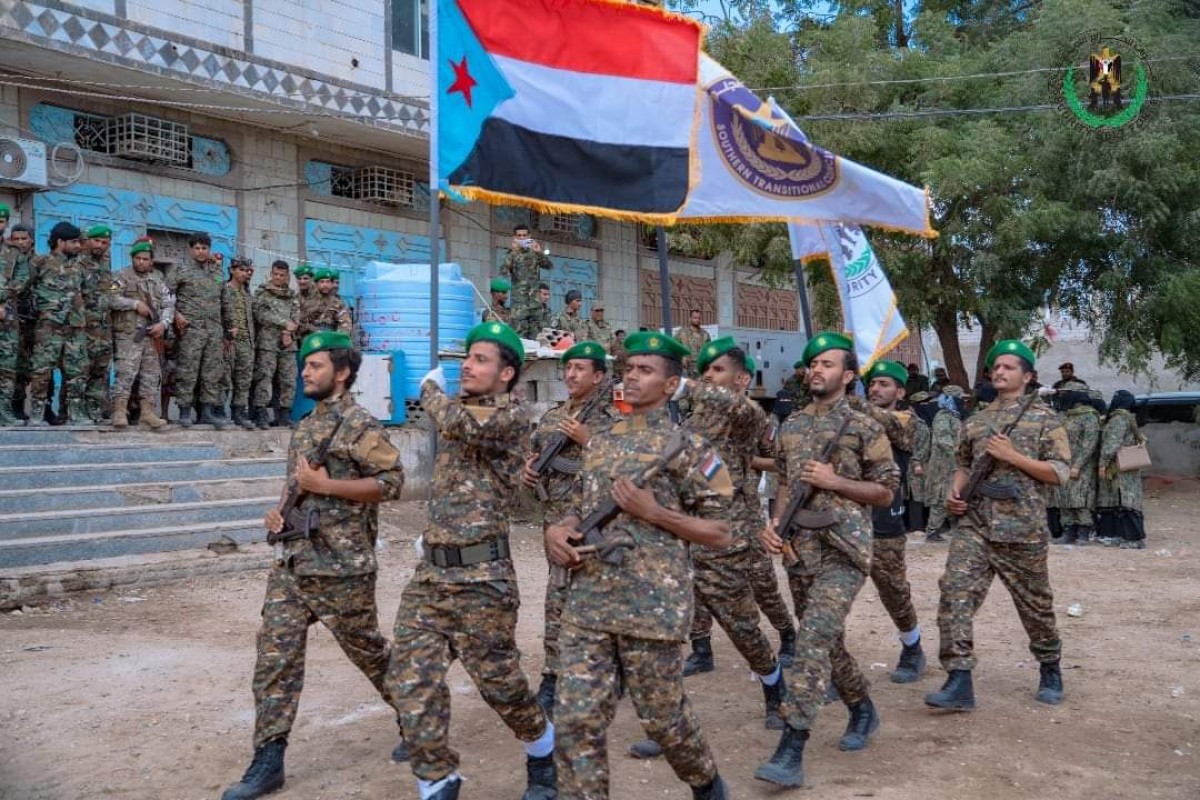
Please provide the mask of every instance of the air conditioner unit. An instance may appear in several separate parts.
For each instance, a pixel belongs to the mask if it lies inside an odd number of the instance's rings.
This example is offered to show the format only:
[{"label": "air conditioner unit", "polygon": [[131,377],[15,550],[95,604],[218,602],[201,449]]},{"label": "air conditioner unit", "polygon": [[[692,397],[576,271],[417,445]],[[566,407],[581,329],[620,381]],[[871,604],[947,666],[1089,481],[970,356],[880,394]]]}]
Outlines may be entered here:
[{"label": "air conditioner unit", "polygon": [[178,166],[187,166],[190,161],[190,136],[186,125],[137,113],[129,113],[108,119],[107,136],[110,154],[120,157]]},{"label": "air conditioner unit", "polygon": [[45,188],[48,184],[46,147],[41,141],[14,138],[0,137],[0,185]]},{"label": "air conditioner unit", "polygon": [[412,207],[416,181],[412,173],[392,168],[380,166],[365,166],[356,171],[356,197],[360,200],[384,204]]}]

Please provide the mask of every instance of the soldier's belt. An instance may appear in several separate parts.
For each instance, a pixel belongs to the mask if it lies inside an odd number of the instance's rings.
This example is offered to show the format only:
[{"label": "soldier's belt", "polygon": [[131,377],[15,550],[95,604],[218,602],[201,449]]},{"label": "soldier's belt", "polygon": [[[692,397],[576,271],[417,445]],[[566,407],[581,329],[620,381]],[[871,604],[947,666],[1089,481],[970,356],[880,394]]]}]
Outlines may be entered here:
[{"label": "soldier's belt", "polygon": [[1004,483],[996,481],[988,481],[980,484],[977,491],[980,496],[990,499],[997,500],[1020,500],[1020,492],[1017,486],[1012,483]]},{"label": "soldier's belt", "polygon": [[508,540],[504,538],[493,541],[460,548],[456,547],[425,546],[425,560],[432,565],[440,568],[465,567],[509,558],[511,553]]}]

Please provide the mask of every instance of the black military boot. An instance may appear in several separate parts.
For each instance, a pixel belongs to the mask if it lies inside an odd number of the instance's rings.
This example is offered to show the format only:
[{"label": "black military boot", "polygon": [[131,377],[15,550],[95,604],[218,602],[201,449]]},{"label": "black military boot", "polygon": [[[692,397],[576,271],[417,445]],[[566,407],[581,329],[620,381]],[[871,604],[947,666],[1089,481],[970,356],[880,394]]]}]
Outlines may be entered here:
[{"label": "black military boot", "polygon": [[908,683],[915,682],[921,678],[926,666],[926,658],[921,645],[920,639],[912,645],[903,645],[896,669],[890,674],[890,680],[895,683]]},{"label": "black military boot", "polygon": [[952,710],[969,710],[975,707],[972,679],[970,670],[951,670],[942,688],[937,692],[927,694],[924,699],[925,704],[931,707]]},{"label": "black military boot", "polygon": [[1040,668],[1040,680],[1035,699],[1039,702],[1050,705],[1057,705],[1061,703],[1064,692],[1059,660],[1048,663],[1041,663]]},{"label": "black military boot", "polygon": [[868,697],[856,705],[848,706],[849,714],[849,721],[846,729],[838,744],[838,748],[843,751],[855,752],[864,749],[871,734],[878,730],[880,719],[871,699]]},{"label": "black military boot", "polygon": [[84,401],[81,399],[70,398],[67,404],[67,415],[72,425],[79,426],[92,426],[95,424],[89,415],[87,407]]},{"label": "black military boot", "polygon": [[728,791],[727,786],[719,774],[707,785],[700,787],[692,787],[693,800],[728,800]]},{"label": "black military boot", "polygon": [[234,424],[248,430],[255,430],[256,426],[247,413],[246,407],[242,406],[232,406],[232,420]]},{"label": "black military boot", "polygon": [[267,407],[259,406],[254,408],[253,415],[256,426],[259,430],[268,430],[270,427],[270,421],[268,418],[268,414]]},{"label": "black military boot", "polygon": [[188,406],[180,405],[178,422],[181,427],[186,428],[190,428],[194,423],[194,413],[192,408],[189,404]]},{"label": "black military boot", "polygon": [[796,644],[796,631],[794,627],[780,632],[780,647],[778,655],[778,661],[780,666],[784,669],[790,669],[794,664]]},{"label": "black military boot", "polygon": [[802,786],[805,778],[803,768],[803,753],[810,731],[796,729],[789,726],[785,728],[775,752],[769,761],[757,768],[754,773],[755,779],[786,787],[795,787]]},{"label": "black military boot", "polygon": [[556,769],[553,754],[540,758],[527,755],[526,765],[527,779],[527,788],[523,795],[522,800],[554,800],[557,796],[557,784]]},{"label": "black military boot", "polygon": [[652,759],[660,757],[663,752],[662,748],[652,739],[643,739],[630,746],[627,753],[630,757],[638,759]]},{"label": "black military boot", "polygon": [[1095,532],[1093,526],[1079,526],[1076,532],[1077,540],[1077,544],[1081,545],[1098,543],[1095,537]]},{"label": "black military boot", "polygon": [[762,683],[765,705],[765,729],[770,730],[782,730],[787,726],[780,714],[780,708],[786,685],[782,675],[773,686]]},{"label": "black military boot", "polygon": [[686,677],[696,674],[710,672],[715,670],[712,649],[711,638],[704,638],[692,640],[692,652],[685,661],[682,675]]},{"label": "black military boot", "polygon": [[1077,527],[1073,525],[1063,526],[1063,535],[1057,544],[1066,545],[1072,545],[1077,544]]},{"label": "black military boot", "polygon": [[251,764],[239,783],[227,789],[222,795],[221,800],[252,800],[274,792],[284,786],[284,754],[287,744],[287,739],[277,738],[257,748]]},{"label": "black military boot", "polygon": [[390,756],[392,763],[404,763],[409,761],[411,753],[410,749],[406,741],[401,736],[400,740],[391,752]]},{"label": "black military boot", "polygon": [[536,700],[548,718],[552,720],[556,693],[556,684],[557,678],[555,674],[543,674],[539,688],[536,695]]},{"label": "black military boot", "polygon": [[222,414],[219,414],[215,406],[205,404],[202,406],[199,419],[199,423],[212,425],[217,430],[222,430],[227,424]]},{"label": "black military boot", "polygon": [[430,797],[429,800],[458,800],[462,782],[458,777],[449,781],[437,792]]}]

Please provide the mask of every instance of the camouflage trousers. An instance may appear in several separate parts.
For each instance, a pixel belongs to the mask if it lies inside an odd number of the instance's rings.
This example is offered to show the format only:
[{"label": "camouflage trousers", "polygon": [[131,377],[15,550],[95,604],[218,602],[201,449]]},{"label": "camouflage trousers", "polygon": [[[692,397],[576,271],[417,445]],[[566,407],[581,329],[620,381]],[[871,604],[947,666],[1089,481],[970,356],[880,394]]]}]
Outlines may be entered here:
[{"label": "camouflage trousers", "polygon": [[22,390],[30,383],[32,375],[32,355],[35,345],[37,324],[36,320],[21,319],[19,323],[19,346],[16,364],[16,388],[18,394],[22,394]]},{"label": "camouflage trousers", "polygon": [[1064,508],[1059,508],[1060,516],[1060,524],[1063,526],[1071,525],[1085,527],[1093,527],[1094,523],[1094,516],[1093,511],[1090,507],[1072,508]]},{"label": "camouflage trousers", "polygon": [[[749,549],[748,579],[755,602],[775,630],[781,633],[795,631],[791,615],[782,596],[772,560],[758,539],[757,532],[752,532]],[[693,641],[711,637],[713,617],[708,608],[697,596],[694,605],[694,614],[690,637]]]},{"label": "camouflage trousers", "polygon": [[278,564],[270,571],[262,614],[262,623],[257,640],[257,657],[253,681],[256,712],[254,742],[256,748],[273,739],[287,736],[294,722],[304,679],[306,646],[308,627],[319,621],[329,629],[345,653],[379,691],[384,700],[395,707],[383,685],[389,661],[389,645],[379,628],[375,596],[376,574],[348,577],[298,576]]},{"label": "camouflage trousers", "polygon": [[20,346],[20,335],[16,320],[0,321],[0,417],[10,408],[16,387],[17,370]]},{"label": "camouflage trousers", "polygon": [[959,526],[950,542],[945,571],[939,582],[940,596],[938,619],[940,635],[940,658],[944,670],[972,670],[975,664],[973,633],[973,617],[985,599],[994,576],[998,576],[1011,595],[1019,617],[1030,640],[1029,650],[1040,663],[1050,663],[1060,660],[1061,642],[1056,626],[1048,569],[1048,543],[1005,543],[988,541],[973,528]]},{"label": "camouflage trousers", "polygon": [[533,742],[546,731],[547,720],[521,668],[515,635],[519,603],[516,583],[503,581],[461,584],[410,582],[404,591],[395,622],[392,656],[386,686],[397,702],[403,734],[410,747],[412,772],[421,780],[438,781],[459,767],[459,754],[449,746],[450,694],[446,681],[447,670],[457,657],[486,701],[521,741]]},{"label": "camouflage trousers", "polygon": [[91,409],[98,412],[106,411],[108,407],[111,370],[113,359],[113,332],[109,325],[90,321],[85,328],[88,361],[87,382],[84,398]]},{"label": "camouflage trousers", "polygon": [[291,410],[297,383],[297,375],[296,348],[282,349],[278,347],[261,347],[257,349],[254,371],[253,406],[264,408],[270,405],[275,385],[279,385],[279,408]]},{"label": "camouflage trousers", "polygon": [[874,539],[872,561],[870,576],[882,603],[898,630],[903,633],[917,629],[918,621],[912,601],[910,585],[907,576],[905,552],[907,539],[904,535]]},{"label": "camouflage trousers", "polygon": [[160,357],[154,346],[154,340],[148,336],[144,336],[141,341],[134,341],[134,333],[117,332],[115,336],[116,368],[116,384],[113,397],[126,400],[130,397],[135,381],[138,381],[140,397],[153,399],[155,410],[158,403],[161,384],[161,364]]},{"label": "camouflage trousers", "polygon": [[543,675],[557,675],[560,669],[561,663],[559,641],[561,630],[561,619],[567,596],[568,586],[556,587],[552,580],[548,580],[545,597],[544,608],[544,656]]},{"label": "camouflage trousers", "polygon": [[215,322],[189,320],[189,324],[177,342],[176,370],[174,379],[176,400],[181,409],[192,406],[196,402],[206,405],[219,405],[223,403],[221,389],[226,376],[226,364],[223,352],[224,343],[222,327]]},{"label": "camouflage trousers", "polygon": [[844,640],[845,622],[854,600],[867,577],[843,551],[823,541],[817,536],[811,536],[801,543],[798,539],[793,546],[798,557],[787,569],[795,610],[799,620],[796,657],[789,679],[789,689],[781,706],[781,714],[791,728],[810,730],[825,699],[827,676],[831,679],[846,705],[854,705],[867,698],[869,685],[854,659],[846,649]]},{"label": "camouflage trousers", "polygon": [[87,382],[88,362],[86,336],[83,329],[57,325],[49,322],[39,322],[31,363],[32,373],[30,395],[35,400],[31,413],[40,415],[40,407],[50,394],[54,369],[61,365],[63,373],[63,397],[84,398]]},{"label": "camouflage trousers", "polygon": [[[708,615],[716,620],[754,672],[760,675],[768,675],[774,671],[777,664],[775,655],[768,640],[759,626],[759,613],[750,584],[749,575],[752,556],[747,547],[735,552],[719,555],[700,555],[699,549],[693,550],[695,610],[704,608]],[[711,629],[698,636],[693,624],[692,639],[705,638],[711,634]]]},{"label": "camouflage trousers", "polygon": [[649,640],[581,628],[565,621],[560,638],[562,665],[559,676],[554,714],[556,733],[555,759],[557,768],[559,800],[600,800],[609,796],[609,777],[606,734],[616,712],[618,668],[623,672],[628,692],[647,736],[660,746],[668,763],[683,782],[696,788],[712,781],[718,769],[683,687],[681,644],[673,641]]},{"label": "camouflage trousers", "polygon": [[238,338],[233,340],[226,352],[226,370],[230,380],[231,396],[231,406],[248,407],[254,370],[255,351],[253,345],[249,339]]}]

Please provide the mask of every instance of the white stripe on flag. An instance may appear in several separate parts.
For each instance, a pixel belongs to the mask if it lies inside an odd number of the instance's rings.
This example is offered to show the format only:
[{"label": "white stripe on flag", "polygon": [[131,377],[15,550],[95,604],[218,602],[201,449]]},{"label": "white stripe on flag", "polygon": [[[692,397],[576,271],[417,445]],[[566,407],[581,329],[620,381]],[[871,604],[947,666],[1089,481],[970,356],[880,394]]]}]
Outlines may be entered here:
[{"label": "white stripe on flag", "polygon": [[534,132],[602,143],[662,147],[689,147],[698,93],[695,86],[673,83],[582,73],[548,67],[505,57],[493,56],[494,61],[515,91],[515,96],[500,104],[491,115]]}]

